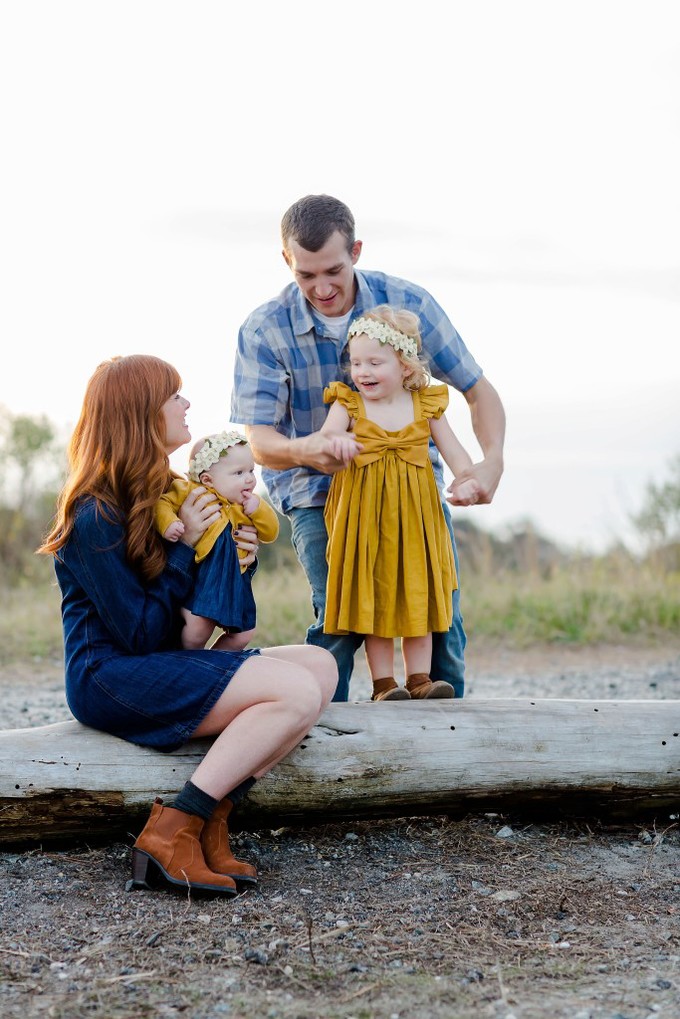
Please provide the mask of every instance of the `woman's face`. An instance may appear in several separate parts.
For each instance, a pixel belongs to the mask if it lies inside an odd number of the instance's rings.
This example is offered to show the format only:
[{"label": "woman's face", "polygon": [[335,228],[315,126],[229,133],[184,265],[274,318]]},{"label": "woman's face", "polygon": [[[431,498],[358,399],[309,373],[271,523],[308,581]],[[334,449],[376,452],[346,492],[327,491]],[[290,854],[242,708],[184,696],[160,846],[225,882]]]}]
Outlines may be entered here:
[{"label": "woman's face", "polygon": [[169,455],[182,445],[186,444],[192,438],[185,420],[185,415],[191,404],[180,393],[176,393],[163,404],[161,412],[165,423],[165,451]]}]

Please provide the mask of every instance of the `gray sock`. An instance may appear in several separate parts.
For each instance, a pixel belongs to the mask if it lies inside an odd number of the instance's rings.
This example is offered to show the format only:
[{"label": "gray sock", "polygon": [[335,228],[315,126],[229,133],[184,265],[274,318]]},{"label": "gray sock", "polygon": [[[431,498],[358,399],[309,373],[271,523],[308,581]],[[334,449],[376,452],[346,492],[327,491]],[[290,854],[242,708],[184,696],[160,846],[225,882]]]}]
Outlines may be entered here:
[{"label": "gray sock", "polygon": [[253,777],[249,777],[241,782],[240,784],[227,794],[227,797],[235,807],[240,803],[246,794],[255,783],[256,779]]},{"label": "gray sock", "polygon": [[209,820],[219,801],[215,799],[190,781],[188,781],[171,806],[190,815],[198,816],[205,820]]}]

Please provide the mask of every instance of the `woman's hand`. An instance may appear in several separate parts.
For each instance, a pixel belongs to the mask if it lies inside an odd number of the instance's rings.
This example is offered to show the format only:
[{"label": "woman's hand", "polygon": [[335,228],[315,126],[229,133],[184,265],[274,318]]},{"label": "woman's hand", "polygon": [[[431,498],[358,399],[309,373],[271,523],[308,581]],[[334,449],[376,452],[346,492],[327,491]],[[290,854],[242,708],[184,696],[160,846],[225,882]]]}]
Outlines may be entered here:
[{"label": "woman's hand", "polygon": [[216,522],[220,518],[219,505],[214,495],[201,486],[197,486],[189,494],[182,504],[179,510],[179,515],[184,527],[184,533],[179,540],[192,547],[196,545],[202,535],[210,525]]},{"label": "woman's hand", "polygon": [[233,532],[233,536],[238,549],[244,549],[247,553],[245,557],[239,560],[241,564],[248,566],[255,562],[259,545],[256,527],[244,524],[239,526],[239,529]]}]

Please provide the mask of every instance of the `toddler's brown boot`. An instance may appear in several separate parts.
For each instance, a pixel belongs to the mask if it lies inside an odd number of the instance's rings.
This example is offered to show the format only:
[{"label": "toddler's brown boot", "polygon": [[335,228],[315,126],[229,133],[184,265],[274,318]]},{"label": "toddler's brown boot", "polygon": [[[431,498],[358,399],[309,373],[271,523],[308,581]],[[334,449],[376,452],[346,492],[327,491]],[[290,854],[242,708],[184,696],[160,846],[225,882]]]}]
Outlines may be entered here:
[{"label": "toddler's brown boot", "polygon": [[445,698],[449,699],[454,697],[454,691],[452,685],[442,680],[432,681],[429,675],[424,673],[416,673],[408,676],[406,684],[406,687],[412,699],[430,699],[437,698],[441,699]]},{"label": "toddler's brown boot", "polygon": [[371,699],[372,701],[393,700],[401,700],[410,699],[410,693],[406,689],[399,687],[393,677],[385,677],[373,681],[373,693]]}]

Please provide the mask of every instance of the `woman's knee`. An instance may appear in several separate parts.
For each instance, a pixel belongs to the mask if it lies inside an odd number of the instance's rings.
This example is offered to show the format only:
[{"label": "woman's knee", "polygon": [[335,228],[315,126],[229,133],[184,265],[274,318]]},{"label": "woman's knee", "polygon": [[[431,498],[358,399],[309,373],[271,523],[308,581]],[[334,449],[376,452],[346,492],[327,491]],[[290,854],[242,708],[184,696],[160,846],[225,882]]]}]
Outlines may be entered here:
[{"label": "woman's knee", "polygon": [[[338,672],[336,661],[333,655],[324,648],[312,645],[291,645],[262,650],[262,658],[272,659],[279,667],[284,669],[287,674],[296,676],[306,673],[312,676],[324,706],[333,695],[337,686]],[[269,667],[277,667],[272,663]]]},{"label": "woman's knee", "polygon": [[269,708],[282,713],[279,723],[287,730],[295,731],[314,724],[327,702],[324,698],[320,682],[309,668],[287,662],[272,663],[263,675],[264,655],[260,660],[252,658],[240,669],[206,717],[191,736],[212,735],[223,732],[236,718],[251,709]]},{"label": "woman's knee", "polygon": [[[301,725],[306,717],[320,713],[326,702],[326,690],[332,683],[334,663],[329,667],[324,650],[301,645],[294,648],[268,649],[256,658],[251,658],[239,672],[245,672],[249,665],[252,671],[251,675],[261,681],[260,692],[264,700],[277,703],[291,714],[299,715]],[[255,688],[248,683],[251,697]]]},{"label": "woman's knee", "polygon": [[316,682],[321,695],[322,707],[326,704],[334,694],[338,679],[338,670],[336,661],[332,654],[324,648],[305,644],[304,648],[305,654],[305,667],[309,669]]},{"label": "woman's knee", "polygon": [[311,670],[301,668],[298,672],[295,682],[287,686],[285,697],[286,706],[299,715],[300,725],[312,724],[317,720],[327,702],[322,682]]}]

